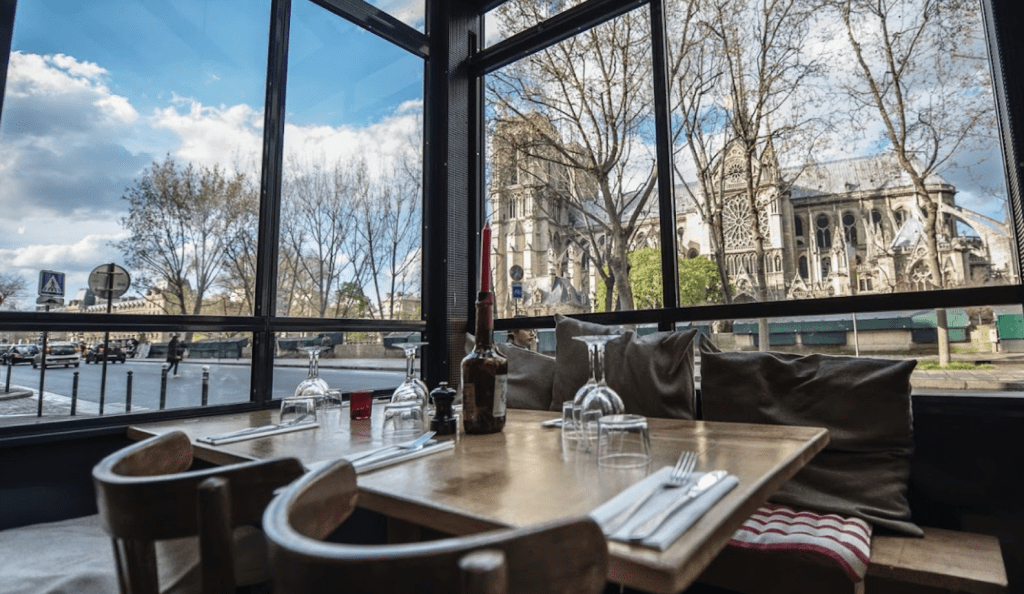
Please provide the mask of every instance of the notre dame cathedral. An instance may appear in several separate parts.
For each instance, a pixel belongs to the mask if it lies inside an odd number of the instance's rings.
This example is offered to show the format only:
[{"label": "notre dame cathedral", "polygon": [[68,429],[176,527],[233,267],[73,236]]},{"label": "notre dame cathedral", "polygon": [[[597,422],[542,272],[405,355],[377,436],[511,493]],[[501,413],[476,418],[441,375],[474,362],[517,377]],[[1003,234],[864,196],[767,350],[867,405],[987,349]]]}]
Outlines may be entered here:
[{"label": "notre dame cathedral", "polygon": [[[820,163],[794,171],[779,167],[769,149],[761,157],[758,166],[760,227],[763,234],[768,298],[774,300],[923,290],[930,287],[923,222],[910,179],[891,156],[875,156]],[[495,298],[498,316],[567,314],[591,312],[600,280],[588,254],[584,209],[593,203],[596,187],[562,165],[554,155],[545,156],[534,142],[529,152],[495,145],[490,193]],[[956,187],[935,174],[926,179],[926,187],[940,207],[943,229],[938,238],[943,277],[949,287],[974,286],[996,282],[1017,282],[1009,225],[955,204]],[[725,151],[722,176],[716,191],[721,196],[725,262],[735,301],[753,300],[757,293],[753,242],[742,149],[735,143]],[[676,191],[676,237],[680,258],[714,257],[709,226],[693,203],[685,203],[682,191]],[[629,250],[660,246],[656,201],[649,216],[643,217],[631,239]],[[494,144],[523,142],[531,126],[524,126],[495,136]],[[519,281],[509,275],[515,266],[522,270]]]}]

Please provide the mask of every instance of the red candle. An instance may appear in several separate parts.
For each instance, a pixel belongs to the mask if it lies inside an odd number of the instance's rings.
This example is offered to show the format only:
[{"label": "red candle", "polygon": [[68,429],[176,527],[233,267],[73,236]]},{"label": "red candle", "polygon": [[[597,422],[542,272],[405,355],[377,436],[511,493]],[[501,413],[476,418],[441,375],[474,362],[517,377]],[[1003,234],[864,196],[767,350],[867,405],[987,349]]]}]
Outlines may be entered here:
[{"label": "red candle", "polygon": [[482,238],[481,257],[480,280],[480,292],[489,291],[490,260],[491,229],[488,221],[481,233]]}]

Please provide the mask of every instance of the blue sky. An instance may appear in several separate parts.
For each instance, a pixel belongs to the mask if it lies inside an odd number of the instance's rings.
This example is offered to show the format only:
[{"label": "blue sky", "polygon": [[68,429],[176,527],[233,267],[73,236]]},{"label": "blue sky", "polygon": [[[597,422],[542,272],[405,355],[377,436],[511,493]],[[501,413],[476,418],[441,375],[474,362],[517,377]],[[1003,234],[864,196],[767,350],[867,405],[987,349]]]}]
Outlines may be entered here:
[{"label": "blue sky", "polygon": [[[42,268],[67,272],[69,296],[86,284],[87,275],[96,265],[124,258],[110,244],[123,234],[117,221],[125,213],[121,193],[152,163],[170,154],[184,162],[254,169],[260,158],[263,117],[270,0],[23,0],[18,3],[7,86],[0,129],[0,255],[0,272],[19,271],[33,288]],[[383,159],[421,118],[423,61],[305,0],[295,0],[292,15],[285,153],[309,159],[342,159],[359,153]],[[401,0],[380,6],[422,31],[422,0]],[[34,301],[34,290],[20,300],[22,308]]]}]

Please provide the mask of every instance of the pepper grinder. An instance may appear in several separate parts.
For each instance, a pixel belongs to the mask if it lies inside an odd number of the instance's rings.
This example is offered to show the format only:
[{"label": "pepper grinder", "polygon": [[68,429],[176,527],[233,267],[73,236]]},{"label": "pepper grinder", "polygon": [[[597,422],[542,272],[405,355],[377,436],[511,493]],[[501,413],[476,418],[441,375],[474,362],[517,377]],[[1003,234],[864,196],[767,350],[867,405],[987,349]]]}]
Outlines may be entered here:
[{"label": "pepper grinder", "polygon": [[454,414],[453,407],[453,403],[456,396],[456,391],[449,387],[447,382],[442,381],[437,388],[430,393],[431,398],[435,406],[435,415],[430,422],[430,428],[439,436],[456,434],[458,427],[457,419]]}]

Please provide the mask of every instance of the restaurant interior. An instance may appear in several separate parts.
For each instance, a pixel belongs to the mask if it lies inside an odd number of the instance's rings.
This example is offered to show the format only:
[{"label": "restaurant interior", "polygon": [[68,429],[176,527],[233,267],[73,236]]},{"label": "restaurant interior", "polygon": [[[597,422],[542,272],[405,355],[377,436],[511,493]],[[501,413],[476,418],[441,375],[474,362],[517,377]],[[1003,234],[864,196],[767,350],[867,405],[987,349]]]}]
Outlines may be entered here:
[{"label": "restaurant interior", "polygon": [[[430,345],[422,350],[421,378],[430,391],[443,384],[460,388],[467,335],[479,327],[476,303],[481,281],[481,238],[491,213],[488,146],[494,105],[486,101],[488,79],[540,52],[639,11],[650,28],[641,54],[651,62],[652,125],[648,135],[653,156],[651,210],[675,212],[673,104],[668,73],[672,54],[665,0],[596,0],[544,4],[543,16],[494,42],[487,36],[486,19],[502,6],[503,0],[425,0],[420,26],[412,26],[385,8],[360,0],[271,0],[266,8],[266,77],[261,111],[251,309],[241,313],[105,313],[0,310],[0,328],[8,332],[137,335],[205,334],[248,337],[248,399],[89,415],[40,417],[0,425],[0,544],[18,530],[97,515],[100,467],[142,441],[183,429],[193,438],[243,427],[224,418],[275,422],[282,398],[273,389],[280,336],[341,336],[345,333],[418,334]],[[383,44],[422,63],[422,184],[419,303],[415,320],[283,313],[278,280],[284,273],[282,220],[291,99],[303,90],[289,88],[291,37],[298,31],[293,17],[299,4],[313,6],[322,20],[345,20],[358,43]],[[843,585],[852,591],[933,592],[945,591],[1024,592],[1024,399],[1015,391],[915,390],[909,398],[912,442],[905,498],[914,525],[967,536],[922,554],[953,576],[874,571],[868,563],[866,582]],[[1019,273],[1014,282],[833,296],[683,304],[678,282],[662,282],[657,306],[588,313],[497,316],[493,321],[494,336],[522,329],[549,330],[575,323],[594,327],[642,327],[689,338],[687,353],[698,353],[704,367],[694,386],[692,358],[689,367],[693,407],[682,414],[649,412],[652,459],[671,467],[680,451],[675,434],[710,461],[718,455],[742,457],[743,439],[798,440],[802,449],[770,454],[787,462],[771,462],[772,473],[747,483],[742,468],[735,506],[749,514],[824,447],[844,442],[842,414],[866,417],[873,430],[892,421],[875,403],[838,405],[828,416],[829,432],[816,433],[803,426],[730,434],[727,426],[765,422],[718,408],[707,399],[710,389],[729,390],[729,381],[712,378],[711,360],[732,361],[704,343],[694,326],[720,320],[743,321],[904,311],[1024,306]],[[350,491],[330,501],[351,513],[330,538],[374,548],[381,542],[465,537],[503,525],[526,533],[538,524],[567,519],[555,512],[522,513],[523,522],[491,518],[480,508],[461,514],[430,508],[427,502],[448,495],[443,478],[433,483],[409,470],[361,471],[342,464],[317,471]],[[610,546],[598,592],[846,591],[821,585],[799,560],[782,585],[766,583],[772,566],[791,568],[777,559],[737,557],[701,578],[739,523],[731,517],[697,535],[717,543],[711,551],[687,541],[658,555],[619,543]],[[1024,24],[1016,0],[979,0],[989,64],[1015,271],[1021,268],[1024,209],[1021,181],[1024,139],[1024,44],[1013,40]],[[527,429],[557,415],[555,404],[542,411],[514,411],[511,403],[504,432],[485,436],[459,434],[460,463],[469,466],[474,439],[492,453],[499,436],[507,468],[544,467],[518,480],[479,471],[462,479],[482,492],[480,506],[514,497],[494,485],[558,497],[559,487],[535,482],[567,471],[529,458],[547,452]],[[217,466],[298,453],[285,446],[258,445],[278,437],[226,446],[177,443],[196,459],[184,469],[215,474]],[[20,15],[33,0],[0,0],[0,94],[5,87]],[[954,565],[975,536],[984,537],[994,578],[968,578]],[[566,572],[579,571],[562,591],[586,591],[580,576],[594,568],[568,562],[575,549],[563,541],[563,551],[551,552]],[[318,445],[318,455],[340,455],[349,444],[382,445],[379,434],[360,440],[354,429],[337,445]],[[653,229],[661,246],[679,246],[673,217],[664,215]],[[592,495],[580,490],[578,506],[597,505],[624,487],[602,482]],[[755,367],[730,370],[735,391],[757,390]],[[660,278],[680,280],[675,248],[661,251]],[[69,552],[54,534],[44,563],[58,569]],[[444,591],[422,567],[407,591]],[[425,477],[446,454],[416,459]],[[586,529],[566,536],[585,556]],[[372,572],[399,573],[404,565],[385,560]],[[0,575],[0,592],[28,591]],[[382,399],[374,401],[373,431],[380,431]],[[523,565],[508,548],[510,575]],[[238,587],[245,592],[269,592],[269,585]],[[876,527],[875,536],[892,536],[891,526]],[[512,575],[512,591],[529,591]],[[253,519],[271,533],[267,515]],[[371,92],[363,80],[350,93]],[[518,381],[510,357],[508,383]],[[294,469],[278,468],[291,484]],[[476,547],[498,546],[483,536]],[[754,576],[734,583],[727,574]],[[346,412],[341,427],[356,427]],[[304,443],[298,431],[289,443]],[[638,369],[649,362],[629,359]],[[817,426],[804,418],[794,425]],[[388,523],[390,511],[402,521]],[[407,480],[399,489],[388,481]]]}]

